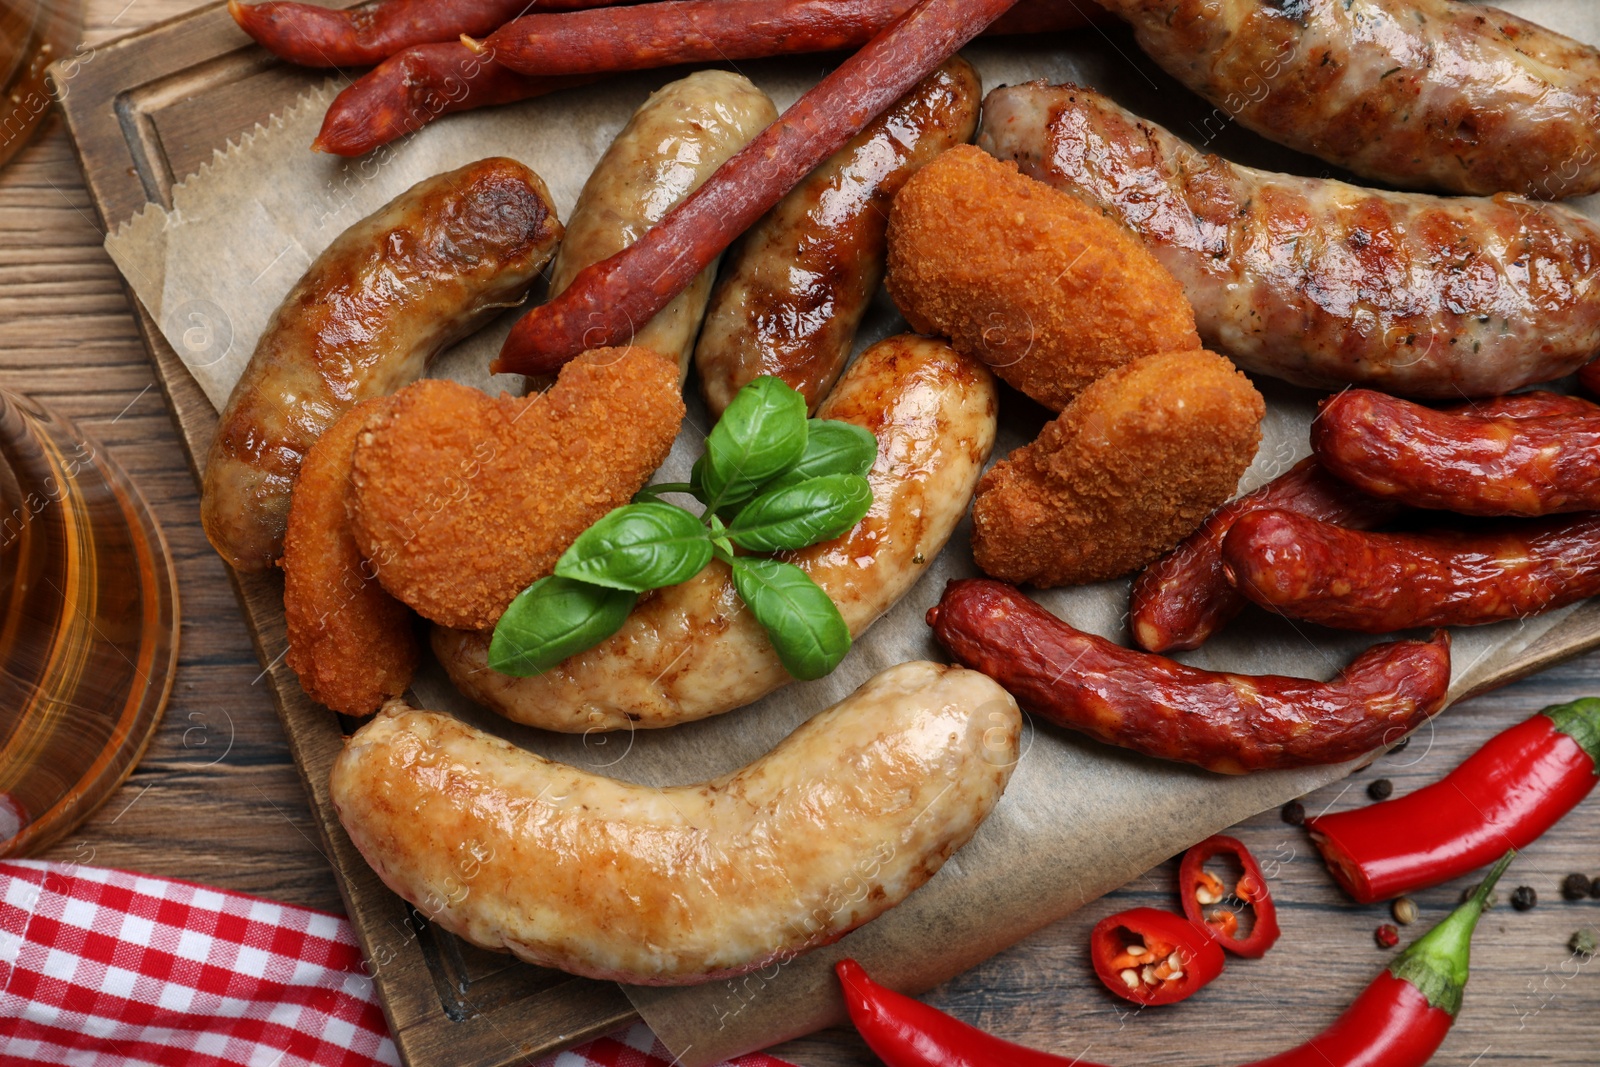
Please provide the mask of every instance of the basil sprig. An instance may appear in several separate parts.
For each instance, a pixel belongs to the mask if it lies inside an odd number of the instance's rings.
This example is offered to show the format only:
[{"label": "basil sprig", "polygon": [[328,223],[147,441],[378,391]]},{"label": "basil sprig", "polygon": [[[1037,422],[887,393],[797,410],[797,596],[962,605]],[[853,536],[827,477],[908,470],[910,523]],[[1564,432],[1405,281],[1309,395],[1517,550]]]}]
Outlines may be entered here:
[{"label": "basil sprig", "polygon": [[[633,503],[614,509],[582,534],[557,560],[553,576],[538,580],[514,600],[495,628],[487,663],[498,672],[519,676],[539,674],[620,630],[640,593],[687,581],[716,557],[730,566],[736,591],[766,632],[784,666],[795,678],[812,679],[831,673],[848,651],[852,639],[835,603],[794,564],[746,553],[776,553],[800,549],[845,534],[870,511],[873,495],[865,476],[877,457],[877,440],[861,426],[830,420],[807,420],[804,397],[779,379],[762,376],[741,389],[713,429],[687,483],[660,483],[641,490]],[[667,493],[691,494],[704,508],[700,515],[658,498]]]}]

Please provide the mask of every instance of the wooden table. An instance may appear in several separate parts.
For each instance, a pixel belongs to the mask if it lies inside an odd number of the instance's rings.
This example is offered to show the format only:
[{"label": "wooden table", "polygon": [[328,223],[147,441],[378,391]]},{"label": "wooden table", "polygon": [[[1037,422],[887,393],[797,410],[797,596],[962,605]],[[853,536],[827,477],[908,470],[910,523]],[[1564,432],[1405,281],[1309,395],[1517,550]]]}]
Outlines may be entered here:
[{"label": "wooden table", "polygon": [[[197,489],[158,391],[60,121],[51,118],[36,141],[0,173],[0,386],[43,399],[100,439],[135,478],[167,530],[181,584],[183,628],[179,675],[165,720],[136,774],[86,825],[45,856],[184,878],[328,910],[341,910],[333,879],[314,843],[306,804],[221,562],[208,547],[197,520]],[[1114,1063],[1216,1064],[1259,1057],[1302,1039],[1333,1018],[1390,956],[1371,940],[1387,909],[1351,906],[1335,891],[1302,832],[1267,812],[1236,830],[1264,861],[1280,861],[1275,883],[1285,932],[1279,947],[1263,961],[1238,961],[1203,997],[1147,1015],[1126,1012],[1099,988],[1083,959],[1087,929],[1101,916],[1138,903],[1172,907],[1173,866],[1165,866],[934,992],[931,1000],[971,1021],[1034,1045]],[[1437,1062],[1458,1065],[1508,1063],[1592,1064],[1600,1060],[1600,964],[1578,965],[1563,946],[1576,928],[1600,929],[1600,900],[1570,905],[1559,899],[1558,882],[1571,869],[1600,875],[1599,796],[1532,847],[1516,864],[1506,887],[1530,883],[1540,894],[1539,908],[1520,915],[1502,904],[1481,926],[1467,1008]],[[1387,775],[1401,792],[1439,776],[1489,736],[1547,703],[1600,691],[1600,654],[1594,654],[1451,710],[1430,742],[1422,738],[1350,781],[1307,797],[1308,809],[1353,806],[1370,780]],[[85,40],[103,41],[187,10],[195,0],[90,0]],[[809,1067],[873,1063],[853,1033],[833,1031],[783,1046],[776,1053]],[[1419,895],[1425,923],[1440,918],[1461,887],[1452,885]]]}]

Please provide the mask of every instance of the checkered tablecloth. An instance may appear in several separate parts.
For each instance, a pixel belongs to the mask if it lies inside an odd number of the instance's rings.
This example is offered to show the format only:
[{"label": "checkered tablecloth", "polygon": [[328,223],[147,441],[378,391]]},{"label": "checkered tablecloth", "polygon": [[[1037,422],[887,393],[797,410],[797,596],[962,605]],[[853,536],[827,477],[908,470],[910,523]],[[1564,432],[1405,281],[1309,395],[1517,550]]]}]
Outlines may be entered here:
[{"label": "checkered tablecloth", "polygon": [[[362,1067],[400,1063],[353,936],[342,917],[193,884],[84,865],[0,860],[0,1065],[69,1064],[79,1067],[125,1067],[148,1064],[181,1067]],[[672,1056],[640,1025],[539,1062],[537,1067],[670,1067]],[[738,1067],[788,1067],[770,1056],[752,1055],[737,1060]]]}]

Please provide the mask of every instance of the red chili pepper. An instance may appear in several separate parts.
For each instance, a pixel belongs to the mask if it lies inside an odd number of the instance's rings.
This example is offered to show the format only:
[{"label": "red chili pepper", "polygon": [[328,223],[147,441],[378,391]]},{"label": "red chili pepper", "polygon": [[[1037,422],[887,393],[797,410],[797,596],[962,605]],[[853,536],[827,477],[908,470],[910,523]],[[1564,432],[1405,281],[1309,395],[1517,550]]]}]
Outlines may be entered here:
[{"label": "red chili pepper", "polygon": [[1442,780],[1407,795],[1359,809],[1310,819],[1305,823],[1334,878],[1351,897],[1362,903],[1371,903],[1430,887],[1484,866],[1507,847],[1521,849],[1540,836],[1594,789],[1600,775],[1600,699],[1589,698],[1551,707],[1494,737]]},{"label": "red chili pepper", "polygon": [[[1471,936],[1491,890],[1513,856],[1508,853],[1464,904],[1395,959],[1328,1029],[1301,1046],[1244,1067],[1423,1067],[1438,1049],[1459,1011],[1468,975]],[[926,1005],[874,983],[855,961],[846,959],[836,966],[851,1019],[868,1046],[889,1067],[1098,1067],[1077,1057],[1054,1056],[1001,1040]]]},{"label": "red chili pepper", "polygon": [[[1216,835],[1190,848],[1181,862],[1179,872],[1179,891],[1184,913],[1191,921],[1205,926],[1226,950],[1242,957],[1259,958],[1269,950],[1280,936],[1275,907],[1266,879],[1257,861],[1239,840],[1223,835]],[[1241,876],[1230,894],[1219,878],[1205,870],[1205,864],[1214,857],[1232,856],[1240,864]],[[1252,909],[1254,920],[1249,935],[1237,937],[1238,916],[1231,907],[1216,907],[1208,913],[1210,906],[1229,903],[1230,898]]]},{"label": "red chili pepper", "polygon": [[1204,926],[1172,913],[1150,908],[1136,908],[1109,916],[1098,923],[1090,935],[1090,952],[1094,969],[1106,988],[1121,998],[1145,1006],[1167,1005],[1187,998],[1221,974],[1225,956]]}]

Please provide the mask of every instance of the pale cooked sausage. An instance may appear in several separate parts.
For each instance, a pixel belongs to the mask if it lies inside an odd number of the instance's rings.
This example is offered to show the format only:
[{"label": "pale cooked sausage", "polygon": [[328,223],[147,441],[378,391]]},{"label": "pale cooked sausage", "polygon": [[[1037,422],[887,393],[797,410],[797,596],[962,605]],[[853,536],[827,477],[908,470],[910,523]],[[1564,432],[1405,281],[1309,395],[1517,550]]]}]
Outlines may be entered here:
[{"label": "pale cooked sausage", "polygon": [[892,907],[929,879],[970,837],[999,800],[1018,757],[1021,717],[1015,703],[999,686],[976,671],[912,661],[887,669],[745,768],[709,782],[658,789],[628,784],[539,757],[439,713],[392,704],[352,737],[333,765],[329,793],[343,826],[382,880],[435,923],[473,943],[588,977],[644,984],[682,984],[742,973],[837,939]]}]

